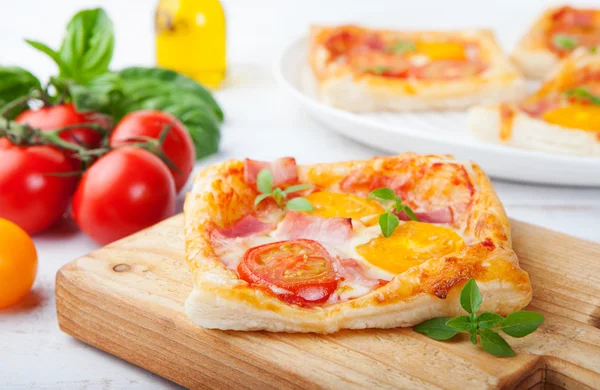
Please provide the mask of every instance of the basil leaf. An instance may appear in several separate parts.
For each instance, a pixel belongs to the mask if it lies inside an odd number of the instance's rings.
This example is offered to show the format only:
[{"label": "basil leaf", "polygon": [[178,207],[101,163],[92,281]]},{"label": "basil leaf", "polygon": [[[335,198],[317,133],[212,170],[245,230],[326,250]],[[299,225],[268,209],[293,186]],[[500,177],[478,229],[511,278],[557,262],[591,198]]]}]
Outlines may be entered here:
[{"label": "basil leaf", "polygon": [[377,65],[379,66],[375,66],[369,69],[366,70],[377,75],[381,75],[384,73],[389,71],[390,69],[389,67],[381,65]]},{"label": "basil leaf", "polygon": [[413,330],[419,333],[421,333],[433,339],[442,341],[447,340],[453,337],[461,332],[453,328],[446,325],[446,323],[451,319],[448,317],[438,317],[426,321],[414,327]]},{"label": "basil leaf", "polygon": [[68,88],[71,99],[78,111],[97,111],[116,116],[117,114],[117,108],[120,102],[123,98],[123,91],[122,80],[117,73],[108,72],[90,80],[84,84],[71,83]]},{"label": "basil leaf", "polygon": [[396,228],[399,224],[399,220],[397,216],[389,212],[387,212],[380,215],[379,219],[379,223],[382,233],[386,237],[390,237]]},{"label": "basil leaf", "polygon": [[16,99],[26,96],[34,89],[41,88],[40,81],[32,74],[23,68],[11,66],[2,66],[0,69],[0,106],[3,106]]},{"label": "basil leaf", "polygon": [[578,43],[576,39],[567,35],[559,34],[557,34],[552,37],[552,40],[555,46],[561,49],[570,50],[574,49],[577,47]]},{"label": "basil leaf", "polygon": [[414,42],[406,41],[397,41],[393,43],[393,45],[386,51],[392,52],[396,54],[401,54],[405,52],[411,52],[416,50],[416,46]]},{"label": "basil leaf", "polygon": [[314,188],[314,185],[306,183],[304,184],[300,184],[291,186],[287,188],[283,191],[286,195],[291,193],[307,189]]},{"label": "basil leaf", "polygon": [[501,323],[505,318],[495,313],[488,312],[484,312],[479,315],[477,319],[478,323],[478,327],[482,329],[488,329],[493,328]]},{"label": "basil leaf", "polygon": [[463,331],[470,330],[475,324],[472,323],[469,316],[460,316],[453,318],[446,322],[446,325],[455,329]]},{"label": "basil leaf", "polygon": [[483,329],[478,332],[480,336],[480,340],[483,348],[486,352],[490,353],[496,356],[515,356],[515,353],[506,341],[497,333],[493,331],[487,329]]},{"label": "basil leaf", "polygon": [[522,311],[518,311],[510,314],[505,318],[498,330],[501,330],[510,336],[518,338],[523,337],[535,331],[544,320],[544,316],[541,314],[536,312]]},{"label": "basil leaf", "polygon": [[255,206],[259,204],[263,200],[272,195],[269,193],[264,193],[259,195],[258,195],[255,200],[254,203]]},{"label": "basil leaf", "polygon": [[63,69],[65,67],[59,53],[49,47],[45,44],[38,41],[31,40],[25,39],[25,42],[34,48],[42,52],[47,55],[58,65],[59,69]]},{"label": "basil leaf", "polygon": [[414,213],[411,208],[405,205],[402,205],[402,211],[404,211],[411,220],[419,222],[417,221],[419,221],[415,214]]},{"label": "basil leaf", "polygon": [[593,104],[598,105],[600,105],[600,97],[593,95],[589,90],[584,87],[576,87],[565,92],[568,97],[572,97],[583,100],[586,100]]},{"label": "basil leaf", "polygon": [[176,90],[181,99],[188,98],[194,98],[199,101],[202,101],[215,116],[219,122],[223,122],[224,116],[223,111],[207,89],[197,82],[190,78],[170,70],[158,68],[131,67],[123,69],[119,72],[125,83],[126,90],[131,91],[142,91],[150,89],[162,92]]},{"label": "basil leaf", "polygon": [[299,211],[307,211],[309,212],[314,210],[314,206],[305,198],[301,197],[295,197],[297,198],[290,199],[286,204],[286,208],[290,210]]},{"label": "basil leaf", "polygon": [[369,197],[373,197],[378,198],[384,200],[390,200],[394,201],[396,200],[396,196],[394,192],[390,189],[388,188],[381,188],[374,190],[367,196]]},{"label": "basil leaf", "polygon": [[476,313],[479,309],[482,302],[482,298],[478,287],[474,279],[472,277],[465,285],[462,290],[460,297],[460,303],[463,309],[469,313]]},{"label": "basil leaf", "polygon": [[268,169],[263,169],[258,173],[256,181],[257,185],[257,189],[262,193],[271,193],[272,191],[273,181],[273,177],[271,173]]},{"label": "basil leaf", "polygon": [[70,21],[67,26],[67,30],[59,51],[61,61],[58,65],[61,69],[60,76],[74,80],[81,83],[107,72],[113,55],[114,47],[114,35],[112,22],[104,10],[97,8],[78,12]]}]

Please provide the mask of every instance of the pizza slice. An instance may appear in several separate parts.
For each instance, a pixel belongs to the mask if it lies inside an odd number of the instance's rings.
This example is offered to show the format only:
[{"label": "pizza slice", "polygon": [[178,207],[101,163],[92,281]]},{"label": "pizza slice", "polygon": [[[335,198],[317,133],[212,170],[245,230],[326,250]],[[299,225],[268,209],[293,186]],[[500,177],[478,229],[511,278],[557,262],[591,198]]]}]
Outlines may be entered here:
[{"label": "pizza slice", "polygon": [[[185,304],[186,313],[193,322],[207,328],[230,330],[264,330],[278,332],[303,332],[330,333],[342,329],[385,328],[411,326],[436,316],[454,316],[461,313],[459,298],[461,287],[473,277],[483,293],[482,311],[490,311],[505,315],[528,304],[532,294],[528,274],[519,268],[518,260],[511,247],[509,222],[487,176],[475,164],[458,162],[447,156],[424,156],[408,153],[403,155],[337,163],[297,166],[293,158],[284,158],[271,162],[229,160],[199,172],[185,203],[186,258],[194,277],[194,288]],[[368,196],[370,191],[385,187],[378,192],[379,202]]]},{"label": "pizza slice", "polygon": [[522,70],[526,76],[534,78],[542,78],[557,65],[560,60],[568,55],[578,47],[594,47],[600,44],[600,9],[582,9],[565,6],[548,9],[534,24],[526,35],[521,39],[512,56],[515,62]]},{"label": "pizza slice", "polygon": [[468,122],[474,136],[486,142],[497,143],[520,148],[531,149],[555,153],[586,156],[600,156],[600,55],[595,48],[582,48],[574,51],[571,55],[564,59],[548,77],[537,92],[518,103],[503,103],[498,105],[475,107],[470,110]]},{"label": "pizza slice", "polygon": [[391,111],[395,112],[443,109],[463,109],[482,102],[490,104],[505,100],[516,100],[525,94],[525,84],[518,71],[500,49],[492,32],[487,30],[440,32],[408,32],[385,30],[376,30],[348,25],[336,27],[312,27],[310,37],[309,59],[313,74],[316,78],[318,98],[325,103],[343,109],[356,112]]}]

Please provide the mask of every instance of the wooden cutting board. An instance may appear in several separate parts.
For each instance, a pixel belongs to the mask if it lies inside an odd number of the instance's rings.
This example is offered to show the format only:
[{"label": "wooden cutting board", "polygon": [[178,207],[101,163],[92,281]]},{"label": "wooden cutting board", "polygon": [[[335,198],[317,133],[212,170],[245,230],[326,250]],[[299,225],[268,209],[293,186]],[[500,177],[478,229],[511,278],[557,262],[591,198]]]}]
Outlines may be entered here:
[{"label": "wooden cutting board", "polygon": [[57,274],[56,297],[59,325],[63,331],[87,343],[187,387],[194,388],[272,389],[353,388],[483,389],[488,388],[551,389],[559,388],[600,389],[600,245],[584,241],[517,221],[512,221],[514,246],[523,268],[531,274],[535,298],[528,309],[542,312],[547,319],[536,333],[521,339],[507,338],[518,354],[513,358],[497,358],[487,354],[463,337],[451,342],[434,341],[409,329],[342,331],[331,335],[291,334],[205,330],[192,324],[184,314],[183,304],[192,288],[191,276],[184,259],[183,216],[176,216],[156,226],[93,252],[64,266]]}]

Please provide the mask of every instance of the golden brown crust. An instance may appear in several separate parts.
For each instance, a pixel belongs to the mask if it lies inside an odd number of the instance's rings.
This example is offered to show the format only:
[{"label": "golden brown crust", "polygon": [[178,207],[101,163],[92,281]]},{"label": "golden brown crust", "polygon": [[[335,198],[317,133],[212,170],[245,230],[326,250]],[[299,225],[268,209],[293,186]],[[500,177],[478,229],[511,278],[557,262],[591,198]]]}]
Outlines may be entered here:
[{"label": "golden brown crust", "polygon": [[[462,251],[440,259],[433,259],[396,276],[390,283],[360,298],[321,307],[303,308],[288,304],[251,286],[225,267],[211,247],[210,232],[215,225],[221,227],[229,225],[253,210],[253,201],[257,191],[244,182],[242,161],[230,160],[207,168],[196,176],[193,190],[188,196],[185,203],[186,258],[194,277],[195,289],[186,307],[190,316],[204,326],[232,329],[261,329],[285,331],[303,331],[324,333],[346,328],[406,326],[433,316],[422,308],[411,309],[420,311],[405,321],[400,314],[389,320],[389,314],[415,306],[417,302],[432,302],[432,307],[443,306],[443,299],[454,300],[442,310],[446,315],[459,311],[455,290],[473,276],[481,285],[486,298],[486,283],[500,296],[510,289],[511,302],[494,302],[490,296],[487,309],[503,314],[524,307],[531,298],[531,287],[527,273],[519,268],[517,258],[511,247],[509,222],[487,176],[474,164],[463,164],[474,189],[472,202],[455,228],[460,231],[469,246]],[[443,163],[463,165],[445,156],[422,156],[409,153],[403,155],[329,164],[298,166],[300,181],[311,183],[324,190],[339,191],[341,181],[351,173],[366,172],[400,175],[416,166],[428,166]],[[219,304],[225,313],[229,304],[231,311],[224,322],[200,319],[199,311],[206,310],[203,314],[219,312]],[[418,196],[427,196],[440,182],[430,177],[430,188],[420,187]],[[236,312],[247,314],[245,326],[236,320]],[[247,318],[264,318],[264,322],[250,323]]]}]

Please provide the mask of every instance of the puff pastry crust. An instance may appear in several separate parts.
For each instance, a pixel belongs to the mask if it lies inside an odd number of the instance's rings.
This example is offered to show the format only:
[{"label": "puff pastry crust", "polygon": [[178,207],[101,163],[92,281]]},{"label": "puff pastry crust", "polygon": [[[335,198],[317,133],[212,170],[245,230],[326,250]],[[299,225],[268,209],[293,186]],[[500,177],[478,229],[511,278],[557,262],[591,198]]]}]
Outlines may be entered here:
[{"label": "puff pastry crust", "polygon": [[[317,85],[318,98],[326,104],[349,111],[362,112],[390,111],[394,112],[455,109],[463,109],[479,103],[493,104],[501,101],[516,100],[526,94],[525,83],[517,69],[499,47],[492,32],[487,30],[407,32],[369,29],[356,26],[344,26],[334,27],[312,26],[310,33],[309,62]],[[431,63],[437,62],[426,55],[419,55],[419,44],[426,46],[424,52],[440,59],[456,56],[449,47],[435,48],[436,44],[445,43],[465,45],[467,57],[460,61],[442,60],[427,71],[428,75],[434,74],[434,78],[422,77],[411,75],[407,77],[389,77],[371,72],[365,72],[350,64],[349,55],[333,58],[327,44],[333,35],[346,33],[367,37],[371,42],[374,36],[386,43],[397,41],[417,42],[416,54],[411,57],[411,69],[423,69],[420,62]],[[482,65],[482,72],[469,74],[469,64]],[[386,49],[378,48],[379,53]]]},{"label": "puff pastry crust", "polygon": [[[439,258],[433,258],[396,276],[388,283],[361,297],[337,303],[306,308],[289,304],[241,280],[234,271],[227,269],[211,245],[211,229],[229,227],[244,216],[255,212],[254,200],[257,194],[256,187],[244,181],[244,161],[231,160],[208,167],[197,174],[194,185],[185,202],[185,226],[186,258],[194,279],[194,288],[185,304],[185,311],[193,322],[207,328],[239,330],[264,330],[278,332],[302,332],[331,333],[341,329],[386,328],[412,326],[433,317],[457,315],[462,312],[459,302],[460,289],[469,278],[475,278],[483,295],[482,311],[490,311],[505,315],[528,304],[532,295],[528,274],[519,268],[518,259],[511,247],[510,225],[504,210],[484,172],[475,164],[457,162],[449,156],[422,156],[409,153],[402,155],[336,163],[297,166],[300,183],[310,183],[325,191],[342,192],[340,183],[351,175],[367,182],[377,176],[413,178],[420,181],[411,184],[411,195],[419,205],[449,203],[455,215],[452,227],[464,237],[467,246],[459,252]],[[471,198],[459,208],[452,201],[464,193],[466,187]],[[366,196],[359,182],[351,192],[357,195]],[[461,189],[456,186],[460,180],[465,186]]]},{"label": "puff pastry crust", "polygon": [[[582,88],[591,93],[597,94],[600,86],[600,54],[591,52],[588,48],[579,48],[563,60],[559,64],[548,76],[539,90],[518,104],[506,103],[489,106],[472,107],[468,115],[468,124],[474,136],[486,142],[502,144],[513,147],[563,154],[585,156],[600,156],[600,106],[586,102],[584,97],[581,104],[577,103],[578,98],[570,92]],[[548,116],[548,112],[560,113],[561,107],[564,113]],[[577,128],[577,123],[588,128]],[[577,120],[576,115],[581,115],[581,122]],[[588,117],[587,123],[583,121],[584,117]]]}]

